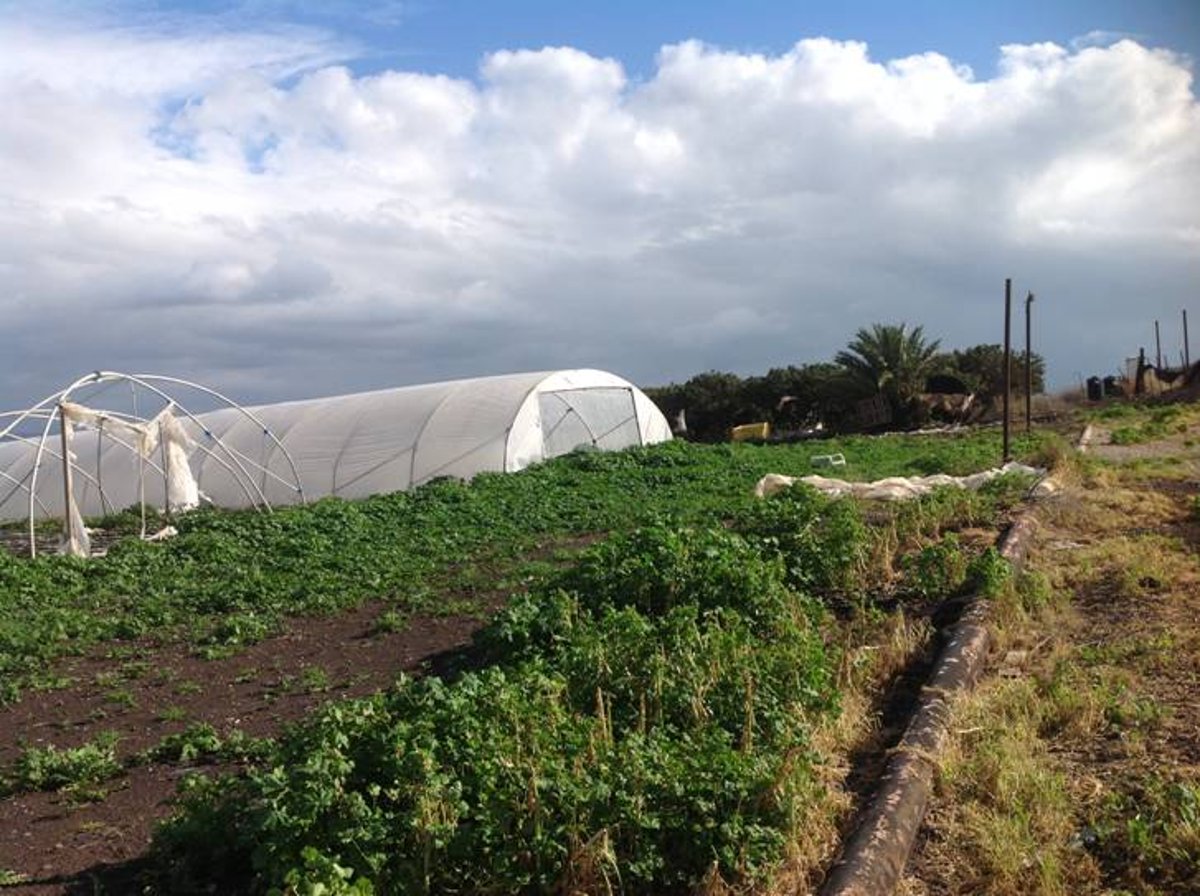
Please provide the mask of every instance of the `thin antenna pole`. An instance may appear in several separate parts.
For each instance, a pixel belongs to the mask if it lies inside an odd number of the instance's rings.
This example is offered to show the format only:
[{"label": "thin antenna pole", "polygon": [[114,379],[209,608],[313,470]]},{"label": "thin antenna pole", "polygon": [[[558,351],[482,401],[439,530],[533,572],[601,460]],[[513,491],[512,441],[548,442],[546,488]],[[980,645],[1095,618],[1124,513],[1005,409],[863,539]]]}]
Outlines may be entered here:
[{"label": "thin antenna pole", "polygon": [[1010,410],[1011,376],[1011,294],[1012,282],[1011,278],[1006,278],[1005,283],[1004,359],[1003,392],[1002,461],[1007,464],[1011,459],[1010,448]]}]

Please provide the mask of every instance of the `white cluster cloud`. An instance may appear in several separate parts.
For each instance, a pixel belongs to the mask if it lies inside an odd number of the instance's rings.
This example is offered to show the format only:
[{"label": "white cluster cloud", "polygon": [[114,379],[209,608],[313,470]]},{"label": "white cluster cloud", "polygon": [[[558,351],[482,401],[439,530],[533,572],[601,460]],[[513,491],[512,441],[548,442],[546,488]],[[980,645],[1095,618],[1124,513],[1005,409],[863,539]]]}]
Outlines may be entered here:
[{"label": "white cluster cloud", "polygon": [[1050,44],[1002,47],[998,75],[985,81],[936,52],[878,63],[861,43],[806,38],[778,57],[728,51],[692,41],[664,47],[649,78],[632,80],[620,63],[566,47],[496,52],[483,60],[477,81],[401,71],[357,76],[347,67],[353,48],[318,30],[199,31],[191,27],[68,29],[0,22],[0,304],[4,320],[0,405],[22,404],[92,368],[155,370],[198,378],[253,400],[524,369],[600,365],[652,384],[717,367],[745,372],[829,358],[858,328],[875,321],[910,321],[954,345],[1000,341],[1003,277],[1039,294],[1037,344],[1061,384],[1080,372],[1109,372],[1152,335],[1156,316],[1170,327],[1200,285],[1200,111],[1186,59],[1127,40],[1069,50]]}]

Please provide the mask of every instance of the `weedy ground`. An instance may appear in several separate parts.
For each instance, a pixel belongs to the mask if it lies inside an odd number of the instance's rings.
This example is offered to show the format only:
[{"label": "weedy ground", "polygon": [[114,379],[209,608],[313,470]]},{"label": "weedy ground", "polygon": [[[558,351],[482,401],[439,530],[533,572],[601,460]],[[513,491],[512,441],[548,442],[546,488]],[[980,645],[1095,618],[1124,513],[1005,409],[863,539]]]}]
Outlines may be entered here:
[{"label": "weedy ground", "polygon": [[902,890],[904,894],[1190,894],[1200,892],[1200,495],[1200,414],[1194,406],[1118,407],[1096,416],[1102,430],[1096,448],[1060,469],[1069,489],[1040,510],[1041,524],[1024,578],[1000,606],[991,675],[955,709],[953,745],[942,763],[939,788]]}]

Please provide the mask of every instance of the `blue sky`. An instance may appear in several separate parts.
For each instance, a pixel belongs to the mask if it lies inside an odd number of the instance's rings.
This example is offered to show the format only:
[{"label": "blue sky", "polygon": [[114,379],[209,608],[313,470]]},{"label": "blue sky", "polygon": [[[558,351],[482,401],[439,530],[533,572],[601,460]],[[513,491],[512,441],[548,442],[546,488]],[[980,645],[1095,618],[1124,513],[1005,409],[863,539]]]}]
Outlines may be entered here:
[{"label": "blue sky", "polygon": [[1063,44],[1095,31],[1134,35],[1153,45],[1172,47],[1197,56],[1200,49],[1200,3],[1189,0],[1161,3],[1112,0],[990,3],[919,0],[834,3],[790,2],[645,2],[618,0],[602,3],[577,3],[527,0],[501,3],[456,2],[412,4],[411,12],[389,28],[357,23],[353,30],[367,45],[376,46],[385,32],[410,54],[406,58],[414,67],[469,76],[484,53],[499,48],[571,45],[597,55],[618,57],[634,72],[647,73],[661,44],[696,38],[731,49],[775,54],[785,50],[800,37],[821,35],[842,40],[866,41],[876,59],[888,59],[931,51],[947,53],[985,78],[993,73],[1001,44],[1051,41]]},{"label": "blue sky", "polygon": [[753,0],[726,2],[672,0],[607,0],[601,3],[546,0],[392,0],[384,2],[265,0],[202,2],[84,2],[61,3],[1,3],[16,15],[40,16],[55,8],[112,21],[138,22],[174,14],[189,14],[205,20],[252,27],[283,22],[321,27],[357,41],[363,53],[348,63],[359,74],[395,67],[472,78],[485,54],[501,49],[571,46],[595,55],[617,57],[633,75],[650,73],[659,47],[691,38],[742,51],[777,54],[802,37],[819,36],[868,42],[873,59],[884,60],[931,51],[944,53],[986,79],[994,73],[1001,44],[1049,41],[1066,46],[1091,34],[1104,41],[1119,35],[1200,57],[1200,3],[1195,0],[1016,0],[1007,3],[924,0],[814,3]]},{"label": "blue sky", "polygon": [[595,365],[653,385],[714,368],[754,374],[772,366],[829,360],[860,327],[881,320],[921,324],[948,347],[1000,341],[998,302],[1005,276],[1038,295],[1038,332],[1054,386],[1118,369],[1163,321],[1164,352],[1177,353],[1179,310],[1200,297],[1200,112],[1194,76],[1200,48],[1200,2],[916,3],[410,2],[0,3],[0,302],[8,338],[0,358],[0,408],[27,403],[95,368],[180,374],[254,401],[524,370]]}]

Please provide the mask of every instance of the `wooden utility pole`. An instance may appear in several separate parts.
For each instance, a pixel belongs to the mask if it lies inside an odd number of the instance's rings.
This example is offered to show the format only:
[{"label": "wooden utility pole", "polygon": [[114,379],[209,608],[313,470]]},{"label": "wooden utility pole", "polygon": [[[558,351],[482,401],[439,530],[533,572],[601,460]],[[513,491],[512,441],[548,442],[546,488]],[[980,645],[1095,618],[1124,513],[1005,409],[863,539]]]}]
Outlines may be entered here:
[{"label": "wooden utility pole", "polygon": [[1003,435],[1002,457],[1003,463],[1007,463],[1011,460],[1010,447],[1010,411],[1011,377],[1011,294],[1012,282],[1011,278],[1006,278],[1005,285],[1004,361],[1003,391],[1003,423],[1002,427]]},{"label": "wooden utility pole", "polygon": [[1025,304],[1025,414],[1026,434],[1031,433],[1032,362],[1031,347],[1031,306],[1034,300],[1034,294],[1029,291]]},{"label": "wooden utility pole", "polygon": [[1160,332],[1159,321],[1156,319],[1155,324],[1156,350],[1156,366],[1158,369],[1162,369],[1162,358]]},{"label": "wooden utility pole", "polygon": [[1182,312],[1183,326],[1184,350],[1184,365],[1185,369],[1190,369],[1190,359],[1188,335],[1187,312],[1184,308]]}]

